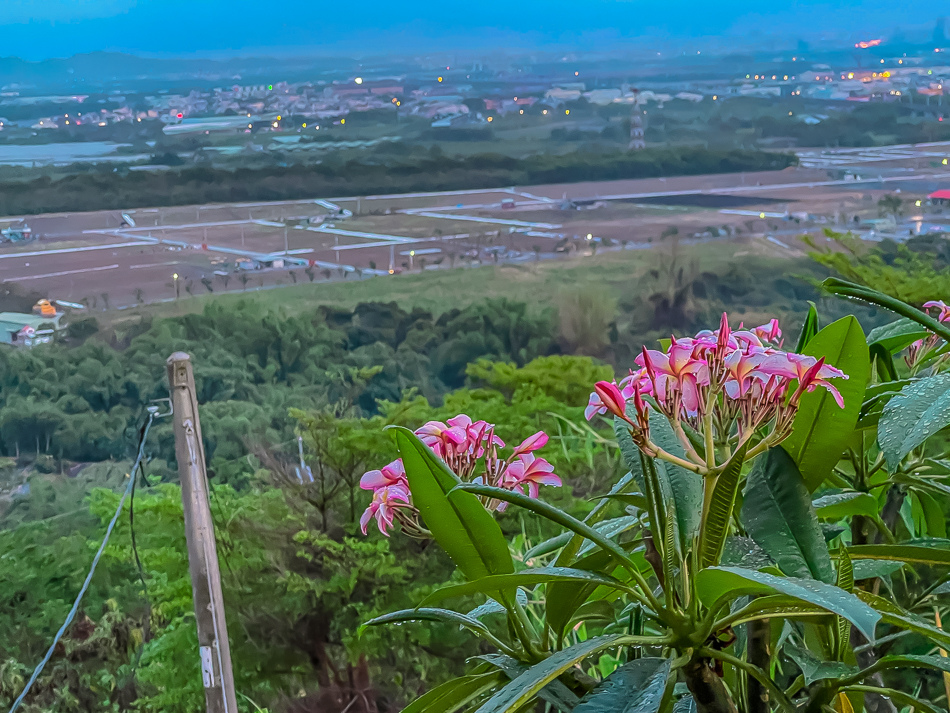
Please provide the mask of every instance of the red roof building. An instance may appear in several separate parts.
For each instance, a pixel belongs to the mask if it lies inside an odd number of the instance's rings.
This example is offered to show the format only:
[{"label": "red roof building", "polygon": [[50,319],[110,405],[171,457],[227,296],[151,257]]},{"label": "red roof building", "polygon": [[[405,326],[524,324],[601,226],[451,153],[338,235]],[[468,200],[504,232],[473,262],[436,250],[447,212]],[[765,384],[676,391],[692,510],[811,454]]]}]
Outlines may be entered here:
[{"label": "red roof building", "polygon": [[933,202],[950,202],[950,189],[942,189],[932,193],[927,197]]}]

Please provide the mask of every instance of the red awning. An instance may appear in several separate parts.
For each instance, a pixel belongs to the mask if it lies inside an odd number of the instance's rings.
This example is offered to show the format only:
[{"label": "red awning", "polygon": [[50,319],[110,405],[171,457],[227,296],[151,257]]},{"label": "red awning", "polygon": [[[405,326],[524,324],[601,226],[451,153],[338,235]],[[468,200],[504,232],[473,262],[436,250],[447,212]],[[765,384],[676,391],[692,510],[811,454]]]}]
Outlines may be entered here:
[{"label": "red awning", "polygon": [[936,191],[932,193],[928,196],[929,199],[933,199],[950,200],[950,189],[942,189]]}]

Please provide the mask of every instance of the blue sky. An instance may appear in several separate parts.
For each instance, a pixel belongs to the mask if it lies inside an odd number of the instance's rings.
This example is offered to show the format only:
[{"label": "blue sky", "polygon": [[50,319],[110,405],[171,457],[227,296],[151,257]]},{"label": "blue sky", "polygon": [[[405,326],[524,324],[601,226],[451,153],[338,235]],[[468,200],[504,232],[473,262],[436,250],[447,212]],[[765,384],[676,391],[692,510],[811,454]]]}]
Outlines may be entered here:
[{"label": "blue sky", "polygon": [[222,55],[255,53],[275,48],[288,54],[297,52],[369,54],[388,49],[420,52],[504,46],[521,49],[544,44],[594,50],[606,42],[619,44],[628,38],[647,38],[648,42],[667,43],[692,38],[729,36],[753,42],[767,36],[790,38],[828,36],[848,38],[885,33],[895,26],[909,28],[934,25],[940,3],[935,0],[783,0],[668,0],[664,2],[637,0],[447,0],[199,0],[0,0],[0,27],[4,41],[0,53],[34,59],[100,50],[114,50],[163,55]]}]

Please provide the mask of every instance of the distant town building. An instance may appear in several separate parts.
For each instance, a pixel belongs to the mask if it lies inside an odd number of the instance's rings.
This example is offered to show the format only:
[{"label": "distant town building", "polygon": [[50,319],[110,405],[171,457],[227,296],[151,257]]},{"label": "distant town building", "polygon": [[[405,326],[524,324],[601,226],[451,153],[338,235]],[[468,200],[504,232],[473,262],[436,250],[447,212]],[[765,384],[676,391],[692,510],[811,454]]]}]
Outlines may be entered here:
[{"label": "distant town building", "polygon": [[940,189],[928,195],[931,204],[945,206],[950,205],[950,189]]},{"label": "distant town building", "polygon": [[62,315],[58,314],[52,317],[21,313],[7,312],[0,312],[0,343],[28,347],[50,342],[55,332],[61,328],[60,321]]}]

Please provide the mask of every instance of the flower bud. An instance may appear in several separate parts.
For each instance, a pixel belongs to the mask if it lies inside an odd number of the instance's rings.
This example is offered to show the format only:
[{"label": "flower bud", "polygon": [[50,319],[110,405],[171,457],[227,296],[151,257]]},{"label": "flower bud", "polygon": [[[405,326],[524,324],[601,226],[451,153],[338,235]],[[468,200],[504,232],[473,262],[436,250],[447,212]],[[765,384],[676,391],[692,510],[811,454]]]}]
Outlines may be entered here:
[{"label": "flower bud", "polygon": [[610,413],[622,418],[626,419],[626,402],[618,386],[612,382],[600,381],[594,385],[595,390],[601,401]]}]

